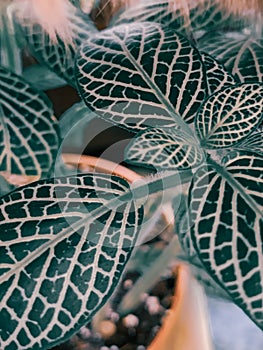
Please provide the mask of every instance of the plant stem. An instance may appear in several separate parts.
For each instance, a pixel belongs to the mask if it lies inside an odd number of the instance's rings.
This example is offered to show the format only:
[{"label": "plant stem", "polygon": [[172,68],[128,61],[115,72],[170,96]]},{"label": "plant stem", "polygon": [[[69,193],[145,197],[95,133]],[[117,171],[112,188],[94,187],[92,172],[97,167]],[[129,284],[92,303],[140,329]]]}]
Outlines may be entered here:
[{"label": "plant stem", "polygon": [[129,313],[135,309],[141,302],[141,297],[142,293],[145,293],[151,289],[159,279],[164,270],[176,257],[181,251],[180,244],[176,235],[174,237],[161,254],[155,261],[151,267],[138,280],[133,287],[125,296],[120,303],[117,311],[123,316]]},{"label": "plant stem", "polygon": [[132,195],[134,200],[139,202],[140,199],[145,199],[145,196],[149,196],[157,194],[161,192],[162,194],[168,190],[175,189],[189,182],[192,178],[192,170],[186,170],[184,171],[171,171],[167,172],[159,173],[153,176],[144,178],[142,180],[138,180],[132,183],[131,188]]}]

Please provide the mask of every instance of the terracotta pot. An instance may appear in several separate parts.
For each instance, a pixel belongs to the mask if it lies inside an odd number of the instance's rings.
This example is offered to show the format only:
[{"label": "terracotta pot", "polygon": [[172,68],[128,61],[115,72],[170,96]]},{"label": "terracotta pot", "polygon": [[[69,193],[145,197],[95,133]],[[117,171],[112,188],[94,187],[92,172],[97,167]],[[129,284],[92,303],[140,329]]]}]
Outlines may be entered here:
[{"label": "terracotta pot", "polygon": [[162,326],[154,340],[146,350],[212,350],[213,348],[208,320],[208,315],[205,295],[203,290],[191,273],[190,267],[182,263],[175,270],[176,277],[176,282],[172,306],[167,315]]},{"label": "terracotta pot", "polygon": [[142,176],[131,170],[126,167],[105,159],[91,156],[71,154],[67,153],[68,154],[63,154],[63,159],[65,163],[71,166],[77,167],[79,170],[89,172],[96,172],[110,174],[119,176],[125,179],[130,183],[131,183],[142,178]]}]

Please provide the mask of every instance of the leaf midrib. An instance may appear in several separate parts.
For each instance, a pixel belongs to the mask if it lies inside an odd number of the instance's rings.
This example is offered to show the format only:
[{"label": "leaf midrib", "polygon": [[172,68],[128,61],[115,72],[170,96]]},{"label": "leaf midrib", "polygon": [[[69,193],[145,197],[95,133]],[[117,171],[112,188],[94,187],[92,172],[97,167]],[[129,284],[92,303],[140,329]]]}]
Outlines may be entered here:
[{"label": "leaf midrib", "polygon": [[249,195],[246,192],[243,187],[231,174],[225,167],[219,164],[210,157],[208,160],[208,165],[211,165],[213,169],[215,169],[217,173],[218,173],[234,188],[235,188],[240,195],[245,201],[245,202],[249,203],[252,209],[263,219],[263,213],[261,209],[258,205],[256,201]]},{"label": "leaf midrib", "polygon": [[[224,118],[220,120],[220,122],[214,125],[203,140],[203,142],[207,143],[211,137],[213,135],[217,133],[217,130],[223,127],[225,122],[231,115],[237,111],[241,110],[246,109],[245,103],[246,103],[248,98],[249,99],[258,91],[253,91],[248,95],[246,95],[246,98],[240,102],[241,94],[240,95],[238,99],[238,104],[234,104],[236,105],[229,111],[227,113],[224,117]],[[254,126],[255,128],[259,123],[262,118],[262,116]],[[245,90],[246,84],[242,90],[242,94]],[[229,96],[228,94],[225,99],[225,101],[228,100]],[[253,119],[255,116],[254,112],[253,115],[250,119]],[[223,111],[223,106],[225,105],[224,103],[221,110]],[[261,87],[262,86],[258,86],[259,90]],[[238,132],[238,128],[237,131],[235,132]],[[244,119],[247,120],[249,119]],[[251,130],[252,132],[252,127]]]},{"label": "leaf midrib", "polygon": [[113,32],[113,34],[115,38],[124,51],[127,56],[131,61],[135,67],[141,74],[143,77],[147,82],[153,91],[157,98],[161,103],[174,118],[178,125],[188,134],[192,136],[193,136],[193,133],[191,129],[177,113],[172,105],[169,100],[165,99],[160,89],[159,88],[151,78],[145,71],[138,63],[134,57],[131,54],[127,47],[121,39],[117,36],[115,32]]}]

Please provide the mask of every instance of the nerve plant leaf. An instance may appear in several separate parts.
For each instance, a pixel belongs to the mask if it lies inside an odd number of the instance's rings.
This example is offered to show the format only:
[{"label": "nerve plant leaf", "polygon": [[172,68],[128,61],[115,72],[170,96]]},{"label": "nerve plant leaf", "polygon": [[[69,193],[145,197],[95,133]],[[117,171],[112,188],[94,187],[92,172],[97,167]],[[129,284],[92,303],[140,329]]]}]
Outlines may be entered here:
[{"label": "nerve plant leaf", "polygon": [[199,54],[184,37],[156,23],[137,23],[129,25],[124,25],[110,29],[89,38],[81,50],[77,62],[77,75],[80,93],[88,106],[102,117],[135,131],[139,131],[148,127],[171,126],[184,124],[181,119],[182,117],[187,123],[192,121],[206,94],[205,80],[203,78],[203,69]]},{"label": "nerve plant leaf", "polygon": [[224,88],[213,95],[206,100],[196,117],[195,124],[196,131],[202,145],[208,149],[225,148],[230,147],[244,140],[255,128],[261,121],[263,116],[263,85],[259,83],[247,83]]},{"label": "nerve plant leaf", "polygon": [[219,60],[234,77],[238,82],[263,82],[263,59],[262,55],[263,45],[263,40],[260,38],[256,38],[253,36],[248,36],[237,34],[226,34],[224,31],[222,34],[218,34],[206,36],[200,41],[199,48],[203,50]]},{"label": "nerve plant leaf", "polygon": [[125,158],[128,162],[133,164],[153,167],[156,169],[161,170],[190,169],[197,166],[205,159],[201,148],[198,142],[194,137],[190,138],[190,136],[179,129],[168,129],[170,130],[152,128],[142,132],[134,137],[134,138],[128,146],[126,150]]},{"label": "nerve plant leaf", "polygon": [[190,189],[190,205],[192,216],[192,225],[191,234],[195,247],[202,262],[208,271],[214,278],[228,293],[232,298],[249,316],[255,322],[263,329],[263,250],[262,246],[263,230],[263,158],[248,152],[232,152],[225,158],[223,166],[215,165],[204,166],[198,169]]},{"label": "nerve plant leaf", "polygon": [[248,137],[235,147],[236,149],[241,150],[247,151],[251,151],[258,154],[263,156],[263,132],[261,131],[256,131],[249,135]]},{"label": "nerve plant leaf", "polygon": [[52,110],[50,102],[47,98],[20,77],[0,66],[0,171],[8,174],[27,175],[39,176],[45,175],[53,164],[58,149],[59,143],[58,129],[56,121],[52,115]]},{"label": "nerve plant leaf", "polygon": [[58,38],[57,43],[53,42],[49,36],[41,26],[36,24],[33,25],[30,21],[23,21],[19,20],[17,24],[18,28],[22,32],[22,36],[25,40],[32,55],[42,64],[46,66],[51,70],[58,74],[62,78],[66,80],[69,84],[74,86],[76,85],[74,71],[75,57],[82,40],[86,40],[90,35],[96,33],[97,30],[88,15],[86,15],[76,8],[72,13],[69,13],[70,18],[69,19],[70,29],[73,35],[73,40],[71,44],[65,44],[62,40]]},{"label": "nerve plant leaf", "polygon": [[136,208],[132,200],[126,202],[118,199],[129,190],[129,184],[124,180],[115,176],[95,174],[87,174],[71,177],[43,180],[21,188],[0,199],[0,238],[1,242],[0,255],[0,299],[1,303],[0,316],[0,348],[8,350],[49,349],[61,341],[65,341],[89,321],[93,315],[107,300],[116,286],[134,245],[142,215],[141,210]]},{"label": "nerve plant leaf", "polygon": [[203,52],[201,56],[205,67],[207,83],[208,91],[208,96],[209,96],[227,86],[236,84],[236,82],[234,78],[224,67],[224,66],[211,56]]}]

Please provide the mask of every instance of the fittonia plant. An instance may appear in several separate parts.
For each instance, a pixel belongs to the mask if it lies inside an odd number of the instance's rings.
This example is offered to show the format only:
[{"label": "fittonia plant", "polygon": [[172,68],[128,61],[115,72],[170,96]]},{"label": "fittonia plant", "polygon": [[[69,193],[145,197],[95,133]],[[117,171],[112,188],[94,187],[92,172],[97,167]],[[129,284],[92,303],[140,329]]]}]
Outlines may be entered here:
[{"label": "fittonia plant", "polygon": [[[80,95],[87,106],[87,119],[94,113],[133,132],[135,136],[126,149],[126,160],[132,164],[155,168],[159,173],[140,183],[130,185],[123,179],[116,176],[96,174],[80,174],[53,178],[54,166],[61,142],[56,121],[52,117],[52,109],[46,97],[22,77],[6,68],[1,67],[1,172],[42,177],[39,181],[28,184],[2,196],[0,200],[0,301],[0,348],[5,350],[48,349],[70,337],[89,321],[108,299],[116,287],[141,231],[146,204],[158,193],[168,191],[179,208],[174,218],[181,217],[185,225],[176,224],[183,247],[197,257],[207,271],[236,304],[240,306],[257,325],[263,329],[263,258],[262,254],[263,208],[263,147],[260,128],[263,112],[263,85],[255,79],[247,83],[237,81],[212,56],[200,52],[182,35],[167,26],[148,22],[121,25],[99,33],[89,23],[85,30],[79,23],[84,19],[77,9],[72,22],[76,35],[75,47],[66,50],[63,42],[51,43],[39,27],[20,24],[19,30],[39,60],[73,85],[77,84]],[[68,114],[76,113],[75,118],[83,117],[84,104],[78,105]],[[61,60],[61,53],[71,55],[68,61]],[[76,56],[76,68],[71,69]]]}]

